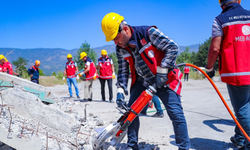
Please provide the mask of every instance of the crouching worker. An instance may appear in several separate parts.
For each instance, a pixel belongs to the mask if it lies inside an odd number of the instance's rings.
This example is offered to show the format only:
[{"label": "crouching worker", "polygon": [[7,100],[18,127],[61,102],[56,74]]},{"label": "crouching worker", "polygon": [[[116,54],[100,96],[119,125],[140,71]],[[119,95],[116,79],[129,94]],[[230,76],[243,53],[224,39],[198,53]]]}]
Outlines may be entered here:
[{"label": "crouching worker", "polygon": [[[116,85],[118,86],[117,101],[118,106],[124,103],[124,93],[127,93],[127,87],[129,75],[129,66],[130,66],[132,82],[131,82],[130,99],[129,97],[128,107],[130,107],[140,95],[148,86],[156,83],[157,87],[157,91],[156,94],[162,101],[172,122],[175,134],[176,144],[179,148],[179,150],[188,150],[190,147],[190,142],[187,129],[187,125],[180,99],[182,72],[178,69],[174,69],[175,63],[179,48],[175,42],[163,33],[155,26],[130,26],[124,21],[124,17],[114,13],[108,13],[103,19],[101,25],[107,42],[113,40],[116,45],[116,52],[118,60],[118,76]],[[128,128],[128,138],[126,150],[139,150],[138,141],[139,128],[140,126],[139,117],[136,117]]]},{"label": "crouching worker", "polygon": [[39,84],[39,70],[40,62],[41,61],[37,60],[35,61],[35,65],[31,67],[27,70],[29,75],[30,75],[32,83],[33,82]]}]

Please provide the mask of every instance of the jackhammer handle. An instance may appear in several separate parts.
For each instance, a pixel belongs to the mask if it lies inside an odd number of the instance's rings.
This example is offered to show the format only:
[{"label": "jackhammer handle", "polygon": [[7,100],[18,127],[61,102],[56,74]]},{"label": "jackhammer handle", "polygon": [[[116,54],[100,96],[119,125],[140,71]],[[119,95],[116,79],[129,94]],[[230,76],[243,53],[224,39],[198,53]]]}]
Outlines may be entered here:
[{"label": "jackhammer handle", "polygon": [[153,85],[151,85],[154,89],[158,88],[156,87],[156,83],[153,83]]}]

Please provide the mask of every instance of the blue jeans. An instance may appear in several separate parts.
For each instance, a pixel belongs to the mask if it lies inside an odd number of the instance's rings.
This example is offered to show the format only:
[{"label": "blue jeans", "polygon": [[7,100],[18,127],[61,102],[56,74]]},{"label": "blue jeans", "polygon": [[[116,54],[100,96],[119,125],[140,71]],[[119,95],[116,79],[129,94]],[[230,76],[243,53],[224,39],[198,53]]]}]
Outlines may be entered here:
[{"label": "blue jeans", "polygon": [[[162,114],[163,112],[162,107],[161,109],[161,105],[159,99],[155,94],[152,99],[152,103],[153,102],[158,114]],[[146,113],[148,108],[148,104],[142,111],[144,113]]]},{"label": "blue jeans", "polygon": [[[247,134],[250,136],[250,92],[250,85],[240,86],[236,86],[228,84],[227,85],[227,86],[231,102],[232,105],[234,109],[235,115],[240,124]],[[250,149],[250,144],[248,140],[246,139],[237,126],[235,128],[235,134],[234,136],[236,140],[239,144],[245,145],[245,149]]]},{"label": "blue jeans", "polygon": [[31,83],[32,82],[39,84],[39,79],[31,79]]},{"label": "blue jeans", "polygon": [[[162,101],[172,122],[174,130],[175,136],[176,144],[179,148],[179,150],[188,150],[190,147],[190,142],[187,129],[187,126],[182,106],[181,105],[180,96],[168,88],[160,88],[162,89],[158,89],[156,94]],[[138,133],[140,125],[139,117],[136,117],[133,122],[132,122],[128,128],[128,139],[127,144],[128,146],[133,148],[133,150],[138,150]],[[146,88],[140,83],[139,82],[135,82],[131,89],[131,93],[128,105],[130,107],[134,102]]]},{"label": "blue jeans", "polygon": [[67,78],[67,81],[68,89],[71,97],[72,95],[72,90],[71,85],[73,82],[74,88],[75,86],[76,95],[79,96],[79,93],[77,83],[76,78]]}]

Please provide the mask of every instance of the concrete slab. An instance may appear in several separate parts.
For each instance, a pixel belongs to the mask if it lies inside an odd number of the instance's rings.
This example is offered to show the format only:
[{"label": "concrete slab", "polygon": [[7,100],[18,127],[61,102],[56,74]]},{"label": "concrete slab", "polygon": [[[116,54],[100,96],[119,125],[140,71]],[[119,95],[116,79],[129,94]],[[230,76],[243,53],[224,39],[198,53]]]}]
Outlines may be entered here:
[{"label": "concrete slab", "polygon": [[58,96],[57,96],[52,92],[45,87],[41,85],[37,84],[25,79],[20,78],[16,76],[15,76],[0,72],[0,81],[8,82],[8,85],[18,85],[23,87],[27,90],[33,92],[37,90],[37,91],[41,92],[40,95],[42,92],[43,96],[42,98],[51,100],[55,102],[57,102],[59,101]]},{"label": "concrete slab", "polygon": [[4,104],[14,105],[12,106],[16,107],[10,111],[12,111],[21,116],[41,123],[46,125],[59,132],[65,133],[69,133],[71,132],[71,128],[77,123],[74,117],[75,116],[73,116],[62,111],[55,107],[51,107],[42,103],[35,95],[28,92],[23,91],[21,87],[15,86],[14,88],[10,88],[5,90],[1,92],[2,94]]},{"label": "concrete slab", "polygon": [[0,128],[0,141],[1,141],[6,144],[18,150],[41,150],[42,148],[42,143],[40,139],[38,138],[32,138],[28,140],[23,138],[17,138],[16,136],[12,136],[8,131],[6,131],[2,128]]},{"label": "concrete slab", "polygon": [[[188,126],[188,131],[192,146],[192,149],[201,150],[233,150],[235,146],[230,142],[230,138],[234,133],[235,123],[227,111],[221,100],[207,79],[201,80],[195,80],[189,79],[189,82],[183,82],[183,87],[181,95],[182,103]],[[165,118],[140,117],[140,125],[139,140],[142,150],[152,147],[156,147],[156,146],[162,150],[176,150],[178,149],[175,143],[174,134],[172,124],[165,110],[164,112]],[[93,102],[83,102],[88,105],[87,113],[95,115],[104,120],[106,125],[116,121],[121,115],[116,108],[116,103],[102,102],[101,101],[100,83],[97,79],[93,84]],[[218,77],[214,79],[216,85],[225,99],[231,110],[233,110],[229,98],[226,86],[226,84],[220,81]],[[60,85],[50,90],[56,93],[60,93],[62,97],[68,97],[68,92],[67,85]],[[82,87],[84,83],[83,81],[77,85],[80,89],[80,96],[83,97],[84,91]],[[115,88],[116,78],[113,82],[114,101],[116,98],[116,86]],[[126,137],[120,145],[121,150],[126,146]],[[106,84],[106,97],[108,97],[108,89]],[[149,108],[148,111],[156,110],[153,108]],[[148,113],[148,115],[152,115],[155,113]],[[130,97],[126,97],[127,101]],[[81,108],[75,108],[79,110]]]}]

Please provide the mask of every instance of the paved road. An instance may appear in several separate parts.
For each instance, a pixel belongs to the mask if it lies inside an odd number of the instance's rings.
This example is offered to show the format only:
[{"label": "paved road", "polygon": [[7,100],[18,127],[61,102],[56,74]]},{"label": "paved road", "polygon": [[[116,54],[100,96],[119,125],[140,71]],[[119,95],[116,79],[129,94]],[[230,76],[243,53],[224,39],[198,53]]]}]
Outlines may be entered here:
[{"label": "paved road", "polygon": [[[230,138],[234,133],[234,128],[235,124],[221,100],[208,80],[204,79],[205,80],[190,80],[187,82],[183,82],[182,97],[183,102],[182,103],[188,126],[189,135],[192,145],[192,149],[203,150],[232,150],[233,146],[230,142]],[[142,149],[147,149],[157,147],[162,150],[175,150],[179,149],[175,145],[174,136],[171,121],[164,110],[165,117],[163,118],[140,117],[141,126],[139,136],[140,134],[139,140]],[[115,103],[101,102],[100,85],[99,81],[97,79],[93,85],[94,96],[92,102],[81,102],[81,105],[89,104],[87,112],[94,115],[98,116],[108,124],[117,120],[121,115],[118,110],[115,109],[116,105]],[[226,86],[227,85],[219,81],[219,78],[215,78],[215,83],[231,109],[232,109],[227,90]],[[68,97],[67,84],[54,87],[50,87],[55,93],[61,97]],[[84,82],[78,84],[80,91],[80,95],[83,99],[83,93],[84,93],[82,85]],[[116,97],[116,88],[113,88],[114,96],[114,101]],[[122,146],[126,144],[126,139],[123,139]],[[107,86],[106,88],[106,96],[108,96]],[[153,113],[148,113],[148,115],[153,115]],[[148,110],[151,111],[155,109],[153,108]],[[74,100],[78,102],[78,99]],[[83,109],[79,110],[77,111],[82,111]],[[116,81],[115,79],[113,85]]]}]

